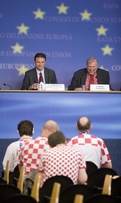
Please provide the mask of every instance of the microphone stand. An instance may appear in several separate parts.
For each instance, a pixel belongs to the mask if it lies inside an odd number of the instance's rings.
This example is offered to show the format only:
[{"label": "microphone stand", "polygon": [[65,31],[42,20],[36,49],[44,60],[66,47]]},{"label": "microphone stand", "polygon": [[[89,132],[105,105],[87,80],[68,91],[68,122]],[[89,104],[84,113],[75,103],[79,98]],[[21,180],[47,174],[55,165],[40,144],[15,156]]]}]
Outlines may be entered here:
[{"label": "microphone stand", "polygon": [[9,90],[13,90],[12,89],[11,85],[3,83],[5,84],[2,85],[7,86],[11,89]]}]

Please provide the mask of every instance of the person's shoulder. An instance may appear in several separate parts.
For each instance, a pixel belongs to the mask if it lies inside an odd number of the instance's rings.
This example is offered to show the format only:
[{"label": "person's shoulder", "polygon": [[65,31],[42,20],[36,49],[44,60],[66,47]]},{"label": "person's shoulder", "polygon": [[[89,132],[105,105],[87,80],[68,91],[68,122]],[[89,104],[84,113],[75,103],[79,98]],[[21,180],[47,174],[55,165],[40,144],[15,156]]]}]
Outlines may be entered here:
[{"label": "person's shoulder", "polygon": [[66,145],[67,150],[71,152],[72,153],[73,152],[74,153],[81,154],[81,153],[80,149],[75,147]]},{"label": "person's shoulder", "polygon": [[30,69],[25,72],[26,74],[30,74],[36,71],[36,68],[31,68],[33,69]]},{"label": "person's shoulder", "polygon": [[86,73],[87,71],[87,69],[85,68],[81,68],[83,69],[80,69],[74,72],[76,74]]},{"label": "person's shoulder", "polygon": [[18,145],[19,141],[18,139],[17,141],[15,141],[9,144],[8,147],[8,148],[12,148],[14,146]]},{"label": "person's shoulder", "polygon": [[78,138],[78,135],[74,136],[73,137],[68,139],[68,143],[70,141]]},{"label": "person's shoulder", "polygon": [[86,137],[84,138],[89,138],[98,140],[102,140],[102,139],[95,135],[88,133],[84,135]]},{"label": "person's shoulder", "polygon": [[48,138],[40,136],[36,138],[35,138],[33,142],[36,143],[46,143],[48,140]]},{"label": "person's shoulder", "polygon": [[24,148],[34,142],[34,138],[30,138],[32,139],[27,139],[19,140],[20,144],[21,142],[22,144],[21,148]]},{"label": "person's shoulder", "polygon": [[97,136],[93,135],[91,135],[91,137],[97,139],[99,144],[105,143],[103,142],[105,141],[101,138]]},{"label": "person's shoulder", "polygon": [[109,74],[109,71],[105,69],[97,68],[99,69],[97,69],[99,73]]},{"label": "person's shoulder", "polygon": [[17,148],[18,148],[18,146],[19,140],[18,140],[16,141],[15,141],[11,143],[8,145],[6,150],[7,152],[11,152]]},{"label": "person's shoulder", "polygon": [[36,140],[34,141],[39,140],[48,140],[48,138],[43,136],[39,136],[33,140]]},{"label": "person's shoulder", "polygon": [[46,67],[44,67],[44,69],[45,71],[54,72],[54,70]]}]

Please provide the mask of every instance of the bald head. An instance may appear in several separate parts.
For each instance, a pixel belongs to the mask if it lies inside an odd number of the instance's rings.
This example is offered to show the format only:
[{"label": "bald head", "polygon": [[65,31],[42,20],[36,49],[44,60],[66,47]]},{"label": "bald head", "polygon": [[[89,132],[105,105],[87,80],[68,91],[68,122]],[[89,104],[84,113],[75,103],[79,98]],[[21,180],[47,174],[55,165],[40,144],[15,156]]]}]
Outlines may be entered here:
[{"label": "bald head", "polygon": [[81,132],[89,132],[91,129],[91,122],[89,118],[85,117],[81,117],[77,122],[77,129]]},{"label": "bald head", "polygon": [[59,127],[57,123],[56,122],[52,120],[48,120],[44,125],[42,131],[42,135],[43,137],[47,137],[51,134],[57,131],[59,131]]}]

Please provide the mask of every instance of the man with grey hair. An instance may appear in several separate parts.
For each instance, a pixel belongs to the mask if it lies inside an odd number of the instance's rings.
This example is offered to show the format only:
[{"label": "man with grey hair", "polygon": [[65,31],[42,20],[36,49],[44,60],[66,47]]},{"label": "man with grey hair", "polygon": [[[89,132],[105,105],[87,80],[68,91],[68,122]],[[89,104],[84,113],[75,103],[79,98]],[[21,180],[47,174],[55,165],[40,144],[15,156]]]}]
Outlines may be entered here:
[{"label": "man with grey hair", "polygon": [[94,163],[95,163],[98,168],[102,167],[102,168],[106,167],[107,168],[112,168],[112,164],[111,160],[110,155],[107,148],[105,143],[102,139],[90,134],[91,128],[92,130],[92,125],[90,119],[86,117],[82,117],[77,121],[77,125],[76,127],[80,134],[74,137],[69,140],[67,145],[69,146],[73,146],[76,148],[80,149],[84,157],[85,161],[90,161]]},{"label": "man with grey hair", "polygon": [[32,171],[36,169],[38,169],[38,167],[41,155],[43,152],[50,148],[49,144],[48,143],[48,139],[49,135],[59,130],[59,126],[58,125],[55,121],[51,120],[48,120],[44,125],[42,129],[42,131],[41,136],[40,136],[35,139],[25,143],[24,144],[21,149],[19,155],[19,163],[20,167],[23,166],[24,166],[25,170],[25,175],[29,174]]},{"label": "man with grey hair", "polygon": [[[72,78],[70,86],[69,85],[68,90],[81,91],[82,91],[82,87],[83,85],[85,86],[85,90],[90,90],[90,85],[93,84],[108,84],[110,85],[110,79],[109,72],[103,69],[98,68],[98,61],[95,57],[91,57],[87,59],[86,64],[86,68],[81,69],[75,72],[74,73],[73,78]],[[112,89],[111,86],[110,87],[110,89]]]}]

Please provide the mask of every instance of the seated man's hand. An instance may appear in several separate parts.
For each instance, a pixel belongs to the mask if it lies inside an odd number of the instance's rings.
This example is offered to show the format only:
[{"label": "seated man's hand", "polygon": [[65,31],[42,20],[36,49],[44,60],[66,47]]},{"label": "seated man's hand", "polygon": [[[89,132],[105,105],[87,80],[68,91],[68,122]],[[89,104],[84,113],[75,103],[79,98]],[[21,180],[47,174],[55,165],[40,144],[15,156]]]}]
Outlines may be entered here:
[{"label": "seated man's hand", "polygon": [[74,91],[82,91],[82,90],[81,86],[80,88],[75,88]]},{"label": "seated man's hand", "polygon": [[38,86],[38,83],[36,83],[32,84],[29,88],[30,90],[35,89],[36,90]]}]

